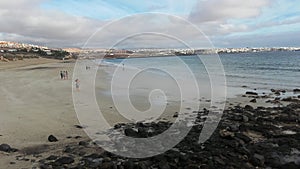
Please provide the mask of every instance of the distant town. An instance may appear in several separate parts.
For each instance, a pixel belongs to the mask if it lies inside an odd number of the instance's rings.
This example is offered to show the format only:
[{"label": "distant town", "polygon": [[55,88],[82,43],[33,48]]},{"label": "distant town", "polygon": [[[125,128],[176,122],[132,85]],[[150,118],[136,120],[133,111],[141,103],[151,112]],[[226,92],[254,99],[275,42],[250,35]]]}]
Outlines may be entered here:
[{"label": "distant town", "polygon": [[145,57],[172,56],[177,55],[179,56],[192,55],[219,54],[241,53],[260,52],[285,51],[300,51],[300,47],[267,47],[253,48],[249,47],[241,48],[225,48],[203,49],[92,49],[70,48],[53,48],[31,44],[4,41],[0,41],[0,60],[4,61],[21,60],[25,58],[36,58],[41,57],[57,59],[65,60],[68,59],[76,59],[78,58],[83,59],[104,58],[124,58]]},{"label": "distant town", "polygon": [[62,60],[72,58],[72,55],[68,52],[62,49],[49,48],[47,47],[30,44],[28,44],[13,42],[0,41],[0,61],[8,62],[11,61],[21,60],[31,58],[37,58],[44,57],[42,58],[60,59]]}]

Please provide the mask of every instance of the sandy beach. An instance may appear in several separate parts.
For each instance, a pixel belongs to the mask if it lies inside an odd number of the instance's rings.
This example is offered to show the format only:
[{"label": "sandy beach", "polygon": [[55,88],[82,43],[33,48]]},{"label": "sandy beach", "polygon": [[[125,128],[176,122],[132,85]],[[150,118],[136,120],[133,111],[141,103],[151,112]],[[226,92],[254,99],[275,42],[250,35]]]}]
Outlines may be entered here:
[{"label": "sandy beach", "polygon": [[[0,92],[0,105],[1,109],[0,128],[0,144],[8,144],[20,151],[11,153],[0,152],[0,160],[1,168],[13,169],[16,168],[31,168],[38,165],[37,161],[54,154],[59,155],[63,155],[65,146],[72,145],[77,145],[79,141],[88,140],[88,138],[80,126],[85,124],[80,124],[75,113],[72,96],[72,91],[77,92],[73,87],[72,74],[74,66],[74,62],[64,62],[55,60],[41,59],[34,59],[9,63],[0,63],[0,75],[1,79]],[[97,96],[98,105],[102,108],[102,112],[109,124],[113,126],[118,123],[131,121],[119,115],[113,105],[112,100],[104,93],[100,90],[107,90],[108,85],[107,80],[108,80],[107,73],[111,68],[107,67],[100,67],[96,76],[103,79],[95,86],[100,92]],[[270,92],[266,97],[262,97],[263,94],[255,95],[242,95],[227,100],[226,104],[226,108],[233,107],[238,105],[243,107],[249,105],[255,108],[260,106],[267,107],[287,106],[290,102],[282,102],[277,104],[271,103],[266,103],[266,100],[273,100],[276,96]],[[173,121],[174,114],[178,108],[171,103],[169,107],[164,115],[160,117],[157,121]],[[62,70],[68,70],[70,79],[66,80],[61,80],[58,73]],[[90,153],[95,152],[102,152],[101,148],[92,147],[84,149]],[[48,135],[53,135],[60,141],[53,143],[48,141]],[[142,108],[147,105],[137,99],[138,105]],[[85,92],[85,87],[82,87],[80,92]],[[209,100],[204,101],[209,107]],[[256,100],[251,103],[254,98]],[[251,89],[244,89],[246,91]]]},{"label": "sandy beach", "polygon": [[[61,141],[65,140],[67,136],[71,136],[84,135],[84,133],[73,126],[79,123],[78,122],[73,107],[71,91],[72,89],[72,84],[71,80],[60,80],[58,72],[61,70],[67,70],[72,73],[72,64],[64,63],[60,61],[47,59],[32,59],[8,63],[1,63],[0,70],[1,77],[0,98],[1,115],[0,122],[0,137],[1,143],[8,143],[19,149],[32,146],[47,144],[47,137],[51,134],[56,135]],[[8,168],[10,167],[14,168],[17,166],[9,166],[7,161],[4,159],[9,158],[4,154],[0,154],[1,158],[0,162],[2,167]]]}]

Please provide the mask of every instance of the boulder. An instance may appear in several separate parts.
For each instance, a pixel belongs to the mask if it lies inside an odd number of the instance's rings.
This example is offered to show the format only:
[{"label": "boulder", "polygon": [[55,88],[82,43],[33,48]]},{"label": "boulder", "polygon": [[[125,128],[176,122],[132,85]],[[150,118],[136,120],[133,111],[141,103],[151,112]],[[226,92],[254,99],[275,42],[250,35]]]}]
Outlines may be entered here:
[{"label": "boulder", "polygon": [[133,137],[138,137],[138,132],[131,128],[126,128],[124,131],[124,133],[126,136]]},{"label": "boulder", "polygon": [[0,147],[0,151],[7,152],[16,152],[19,150],[11,147],[7,144],[1,144]]},{"label": "boulder", "polygon": [[0,147],[0,151],[7,152],[11,152],[11,148],[12,149],[8,144],[1,144]]},{"label": "boulder", "polygon": [[51,142],[57,142],[58,140],[55,136],[51,135],[48,137],[48,141]]},{"label": "boulder", "polygon": [[245,107],[246,110],[253,110],[255,108],[251,107],[253,106],[247,105]]}]

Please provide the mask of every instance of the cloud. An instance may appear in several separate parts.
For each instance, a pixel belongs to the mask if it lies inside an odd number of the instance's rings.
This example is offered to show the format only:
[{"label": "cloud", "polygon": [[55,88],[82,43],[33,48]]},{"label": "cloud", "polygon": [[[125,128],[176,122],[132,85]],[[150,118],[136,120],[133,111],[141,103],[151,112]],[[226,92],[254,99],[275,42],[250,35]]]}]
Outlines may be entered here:
[{"label": "cloud", "polygon": [[21,39],[35,39],[39,43],[47,43],[47,41],[64,42],[68,40],[70,44],[73,42],[75,43],[82,42],[82,43],[94,32],[106,22],[90,19],[84,17],[74,16],[68,15],[60,11],[48,10],[42,10],[39,6],[44,0],[12,0],[10,1],[0,1],[0,26],[1,24],[0,30],[7,38],[7,34],[17,35],[19,36],[8,36],[11,38],[16,37],[16,41],[19,41],[18,37],[24,37]]},{"label": "cloud", "polygon": [[198,2],[190,13],[188,17],[189,21],[195,24],[206,34],[210,37],[224,36],[236,33],[254,31],[252,30],[256,28],[254,26],[249,24],[248,21],[254,22],[258,18],[263,14],[263,9],[271,6],[272,4],[270,0],[247,0],[243,1],[235,0],[210,0],[206,1],[198,1]]},{"label": "cloud", "polygon": [[128,17],[123,18],[107,25],[97,32],[90,40],[87,47],[91,47],[104,46],[109,47],[113,46],[120,41],[123,43],[118,44],[120,48],[125,48],[126,45],[131,47],[129,48],[141,48],[146,47],[163,48],[174,47],[174,44],[180,46],[184,46],[183,42],[188,44],[191,47],[199,48],[202,47],[211,47],[210,43],[204,34],[186,20],[182,18],[171,15],[157,13],[153,14],[139,14]]},{"label": "cloud", "polygon": [[[203,46],[204,36],[193,30],[194,27],[187,22],[190,21],[203,31],[206,35],[210,37],[217,46],[223,44],[218,41],[220,40],[224,41],[224,45],[229,45],[246,44],[238,41],[250,42],[248,44],[256,44],[251,41],[259,41],[260,37],[253,40],[245,40],[253,35],[257,36],[266,32],[276,33],[281,32],[288,32],[299,27],[299,8],[294,6],[298,1],[292,1],[278,0],[274,1],[268,0],[247,0],[243,1],[237,0],[203,0],[177,1],[169,0],[162,2],[157,0],[151,1],[145,3],[137,0],[121,2],[117,0],[105,1],[97,1],[93,0],[85,2],[69,0],[65,1],[53,0],[11,0],[9,1],[0,1],[0,40],[20,41],[57,47],[72,46],[76,46],[81,47],[91,35],[100,28],[121,16],[135,14],[136,16],[127,18],[104,27],[96,36],[95,46],[101,47],[107,47],[119,40],[123,39],[125,35],[129,35],[138,32],[157,32],[163,35],[173,35],[185,41],[192,42],[196,46]],[[130,38],[120,44],[123,46],[136,47],[144,45],[149,47],[153,46],[164,47],[172,46],[170,38],[146,35]],[[143,16],[142,12],[150,12],[148,11],[163,12],[184,17],[187,21],[174,17],[162,15]],[[278,36],[278,41],[285,36]],[[104,18],[97,18],[102,15]]]},{"label": "cloud", "polygon": [[265,34],[245,35],[229,37],[216,37],[212,39],[215,43],[216,46],[229,47],[281,47],[295,47],[299,46],[300,42],[299,35],[300,37],[300,31],[296,30],[295,31],[285,32],[277,32],[270,34]]},{"label": "cloud", "polygon": [[244,1],[238,0],[209,0],[207,1],[199,1],[198,3],[194,9],[191,13],[189,17],[190,20],[194,22],[199,22],[218,21],[222,21],[230,19],[238,19],[256,17],[260,15],[261,13],[261,9],[266,6],[270,5],[270,0],[242,0]]}]

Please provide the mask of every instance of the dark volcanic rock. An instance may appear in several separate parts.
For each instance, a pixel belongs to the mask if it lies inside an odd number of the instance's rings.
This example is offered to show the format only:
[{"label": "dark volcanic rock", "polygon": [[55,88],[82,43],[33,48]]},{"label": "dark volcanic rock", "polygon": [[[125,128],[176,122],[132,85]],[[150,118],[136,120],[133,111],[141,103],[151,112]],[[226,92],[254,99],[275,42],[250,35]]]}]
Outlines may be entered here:
[{"label": "dark volcanic rock", "polygon": [[1,144],[0,147],[0,151],[6,152],[10,153],[8,152],[14,152],[19,151],[17,149],[9,147],[11,146],[7,144]]},{"label": "dark volcanic rock", "polygon": [[247,110],[253,110],[253,107],[249,105],[246,105],[245,108]]},{"label": "dark volcanic rock", "polygon": [[115,164],[112,162],[105,162],[101,165],[101,169],[113,169]]},{"label": "dark volcanic rock", "polygon": [[234,134],[235,133],[225,130],[221,130],[219,133],[222,138],[226,138],[230,139],[233,138]]},{"label": "dark volcanic rock", "polygon": [[[135,159],[122,157],[106,152],[102,149],[98,151],[96,145],[82,146],[85,142],[79,144],[75,143],[66,147],[66,151],[61,153],[71,159],[66,159],[59,161],[53,157],[51,160],[45,160],[41,163],[52,168],[69,168],[84,169],[89,168],[93,169],[102,168],[121,169],[174,168],[189,168],[193,169],[206,168],[230,168],[234,169],[247,168],[299,168],[300,132],[299,122],[300,106],[299,102],[294,102],[287,106],[276,107],[262,107],[254,108],[248,105],[244,107],[237,106],[224,111],[222,118],[213,134],[205,143],[198,143],[203,124],[199,122],[204,122],[210,110],[195,111],[197,125],[193,126],[186,137],[172,149],[162,154],[144,159]],[[172,122],[161,122],[118,124],[113,128],[129,137],[142,138],[157,135],[170,128]],[[155,142],[158,146],[153,149],[159,148],[165,144],[169,144],[167,139],[162,142],[158,141]],[[123,140],[121,136],[111,135],[122,142]],[[134,149],[135,143],[131,142],[127,144],[131,144]],[[95,153],[87,156],[83,156],[87,153]],[[77,152],[86,152],[81,155]],[[139,149],[144,147],[135,147]]]},{"label": "dark volcanic rock", "polygon": [[276,91],[274,94],[279,96],[280,95],[281,95],[280,91]]},{"label": "dark volcanic rock", "polygon": [[171,169],[168,163],[167,162],[162,160],[163,161],[158,162],[160,163],[158,164],[160,169]]},{"label": "dark volcanic rock", "polygon": [[249,121],[249,117],[245,115],[243,115],[242,114],[243,122],[248,122]]},{"label": "dark volcanic rock", "polygon": [[70,164],[74,163],[74,158],[70,157],[62,157],[58,159],[54,162],[57,164],[61,166],[62,165],[66,164]]},{"label": "dark volcanic rock", "polygon": [[79,129],[82,129],[85,128],[80,125],[75,125],[73,126]]},{"label": "dark volcanic rock", "polygon": [[300,89],[294,89],[293,92],[295,93],[299,93],[300,91]]},{"label": "dark volcanic rock", "polygon": [[256,103],[258,101],[255,99],[250,100],[251,103]]},{"label": "dark volcanic rock", "polygon": [[134,137],[138,137],[138,132],[136,131],[132,128],[126,128],[124,131],[125,135],[127,136]]},{"label": "dark volcanic rock", "polygon": [[178,116],[178,112],[175,112],[173,116],[173,118],[177,118]]},{"label": "dark volcanic rock", "polygon": [[58,140],[55,136],[51,135],[48,137],[48,141],[51,142],[57,142]]},{"label": "dark volcanic rock", "polygon": [[0,151],[9,152],[10,152],[11,148],[8,144],[1,144],[0,147]]},{"label": "dark volcanic rock", "polygon": [[286,101],[289,102],[293,101],[293,98],[291,97],[286,97],[288,98],[283,98],[282,101]]},{"label": "dark volcanic rock", "polygon": [[244,141],[246,143],[250,143],[248,142],[252,141],[252,139],[245,135],[241,133],[235,133],[235,136],[240,139]]},{"label": "dark volcanic rock", "polygon": [[83,146],[88,146],[90,144],[86,141],[80,141],[78,144],[78,145]]},{"label": "dark volcanic rock", "polygon": [[52,155],[47,158],[45,159],[51,161],[59,159],[58,158],[58,156]]},{"label": "dark volcanic rock", "polygon": [[265,160],[264,156],[263,156],[259,154],[254,154],[252,158],[252,161],[254,165],[259,166],[263,166],[265,162]]},{"label": "dark volcanic rock", "polygon": [[131,160],[129,160],[124,163],[124,168],[129,169],[134,169],[135,167],[135,165],[133,161]]},{"label": "dark volcanic rock", "polygon": [[241,125],[237,124],[232,124],[230,125],[229,126],[229,131],[234,132],[238,132],[239,130],[239,126]]},{"label": "dark volcanic rock", "polygon": [[259,94],[255,92],[248,91],[247,93],[246,91],[246,95],[252,95],[257,96]]},{"label": "dark volcanic rock", "polygon": [[76,136],[73,138],[78,139],[83,138],[80,136]]}]

